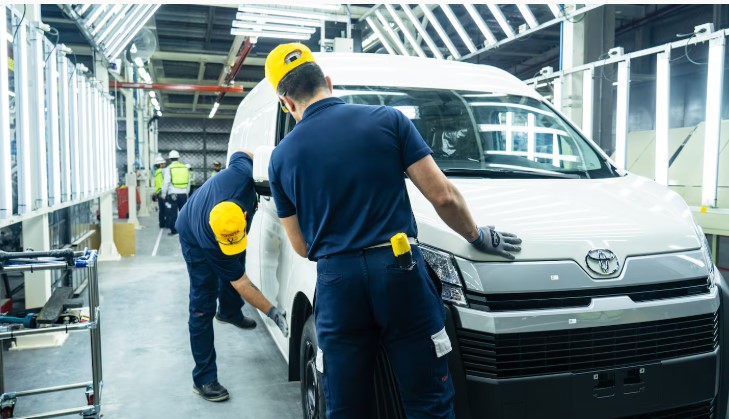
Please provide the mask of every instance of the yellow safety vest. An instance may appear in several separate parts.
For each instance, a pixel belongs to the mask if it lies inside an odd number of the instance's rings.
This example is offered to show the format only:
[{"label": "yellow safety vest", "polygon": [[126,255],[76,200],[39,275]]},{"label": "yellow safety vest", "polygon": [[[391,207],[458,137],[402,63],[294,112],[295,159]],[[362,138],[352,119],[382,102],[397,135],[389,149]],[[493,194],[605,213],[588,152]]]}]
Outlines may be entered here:
[{"label": "yellow safety vest", "polygon": [[216,175],[218,172],[214,171],[211,171],[209,178],[210,178]]},{"label": "yellow safety vest", "polygon": [[154,175],[155,177],[155,188],[157,195],[161,192],[163,184],[163,178],[164,180],[163,173],[163,169],[161,168],[157,168]]},{"label": "yellow safety vest", "polygon": [[170,171],[171,183],[175,188],[182,189],[187,188],[190,181],[189,174],[189,170],[186,165],[179,162],[174,162],[169,165]]}]

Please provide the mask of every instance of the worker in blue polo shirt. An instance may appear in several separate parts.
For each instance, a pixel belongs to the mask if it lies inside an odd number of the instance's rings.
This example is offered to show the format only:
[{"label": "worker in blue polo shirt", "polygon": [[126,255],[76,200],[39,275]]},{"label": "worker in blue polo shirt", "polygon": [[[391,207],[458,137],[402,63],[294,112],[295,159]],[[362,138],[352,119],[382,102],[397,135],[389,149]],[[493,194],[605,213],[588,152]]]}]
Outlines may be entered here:
[{"label": "worker in blue polo shirt", "polygon": [[322,375],[327,419],[374,418],[373,372],[379,344],[384,345],[393,370],[407,418],[453,418],[453,386],[449,376],[446,355],[451,349],[441,297],[429,275],[416,239],[417,229],[405,184],[404,172],[432,204],[445,223],[479,250],[512,259],[522,243],[514,234],[496,232],[492,227],[477,227],[460,193],[438,168],[428,147],[412,123],[398,110],[383,106],[350,105],[333,96],[331,80],[324,75],[306,46],[294,43],[277,46],[266,58],[265,72],[285,109],[298,123],[273,152],[269,167],[270,185],[280,219],[296,252],[318,263],[314,314],[319,348],[316,365]]},{"label": "worker in blue polo shirt", "polygon": [[252,155],[245,152],[237,152],[231,156],[229,166],[200,187],[181,210],[175,226],[179,234],[182,252],[187,265],[190,281],[189,326],[190,340],[195,366],[193,371],[194,391],[208,401],[223,401],[229,398],[228,390],[218,382],[212,317],[244,329],[256,328],[256,322],[242,314],[243,299],[264,313],[275,322],[287,337],[288,331],[286,313],[273,306],[250,280],[245,271],[245,253],[250,225],[256,209],[257,199],[252,178]]}]

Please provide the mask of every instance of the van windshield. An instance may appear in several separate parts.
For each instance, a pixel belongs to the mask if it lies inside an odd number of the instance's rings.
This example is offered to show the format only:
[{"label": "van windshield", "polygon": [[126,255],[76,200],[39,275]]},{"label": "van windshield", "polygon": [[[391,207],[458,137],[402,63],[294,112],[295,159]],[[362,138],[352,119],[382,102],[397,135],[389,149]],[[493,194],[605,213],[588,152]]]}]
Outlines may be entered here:
[{"label": "van windshield", "polygon": [[614,170],[580,134],[542,102],[529,97],[494,93],[429,89],[350,86],[337,86],[332,93],[348,103],[391,106],[398,109],[412,121],[433,151],[433,157],[441,169],[449,176],[502,177],[604,178],[617,176]]}]

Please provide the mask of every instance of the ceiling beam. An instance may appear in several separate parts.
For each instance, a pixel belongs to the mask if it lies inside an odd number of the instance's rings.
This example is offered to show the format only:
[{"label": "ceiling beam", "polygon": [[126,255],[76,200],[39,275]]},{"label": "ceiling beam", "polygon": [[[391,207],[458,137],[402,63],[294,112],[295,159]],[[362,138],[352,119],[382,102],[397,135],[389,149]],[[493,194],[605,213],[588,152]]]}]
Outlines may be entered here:
[{"label": "ceiling beam", "polygon": [[[217,80],[206,80],[204,79],[199,81],[195,79],[189,78],[158,77],[160,78],[156,79],[159,83],[172,84],[194,84],[214,86],[218,85]],[[236,86],[241,86],[245,89],[251,89],[256,86],[260,82],[256,81],[237,81],[233,84]]]},{"label": "ceiling beam", "polygon": [[[196,83],[200,83],[203,80],[205,72],[206,64],[205,62],[200,62],[199,67],[198,76],[196,82]],[[199,92],[195,92],[193,99],[192,110],[192,112],[196,112],[199,96]],[[212,7],[211,10],[213,9]]]}]

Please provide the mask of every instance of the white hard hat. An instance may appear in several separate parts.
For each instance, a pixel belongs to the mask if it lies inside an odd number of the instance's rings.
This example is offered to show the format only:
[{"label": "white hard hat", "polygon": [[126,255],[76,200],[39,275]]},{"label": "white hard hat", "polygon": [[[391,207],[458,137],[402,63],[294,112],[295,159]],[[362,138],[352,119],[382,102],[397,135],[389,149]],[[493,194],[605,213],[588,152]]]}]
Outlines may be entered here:
[{"label": "white hard hat", "polygon": [[166,162],[164,158],[160,155],[158,155],[155,160],[155,164],[162,164]]},{"label": "white hard hat", "polygon": [[179,152],[175,150],[171,150],[168,156],[168,158],[173,159],[179,159],[180,157],[180,156]]}]

